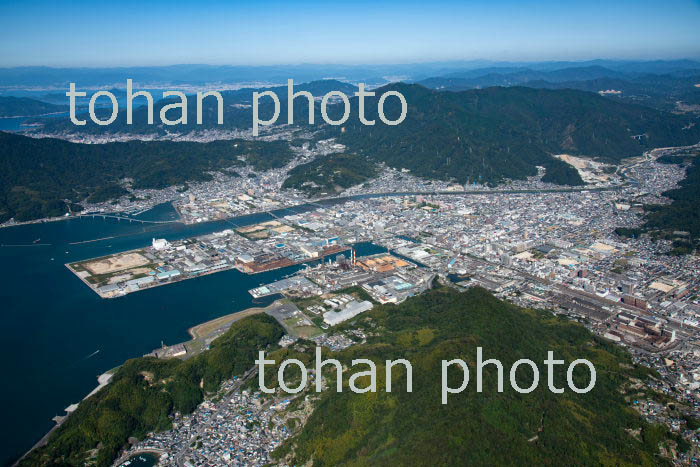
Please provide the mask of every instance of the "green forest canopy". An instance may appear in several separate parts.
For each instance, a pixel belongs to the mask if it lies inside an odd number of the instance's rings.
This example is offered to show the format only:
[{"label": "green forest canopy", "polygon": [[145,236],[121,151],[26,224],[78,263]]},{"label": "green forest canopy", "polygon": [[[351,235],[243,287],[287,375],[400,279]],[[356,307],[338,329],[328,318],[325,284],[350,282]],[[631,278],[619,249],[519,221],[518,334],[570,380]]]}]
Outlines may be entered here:
[{"label": "green forest canopy", "polygon": [[[553,158],[552,154],[568,154],[588,156],[615,163],[626,157],[636,156],[653,147],[694,144],[700,140],[700,128],[697,117],[679,116],[649,108],[610,100],[593,93],[571,90],[551,90],[516,87],[505,88],[499,87],[458,92],[439,92],[416,85],[397,83],[375,90],[377,95],[389,90],[401,92],[408,104],[407,118],[397,126],[383,125],[377,115],[377,97],[365,99],[366,119],[377,121],[373,127],[359,123],[354,106],[349,121],[341,128],[329,128],[325,136],[334,136],[351,151],[392,166],[410,169],[414,175],[461,182],[497,183],[505,178],[520,179],[537,174],[536,165],[544,166],[548,171],[547,181],[562,184],[583,184],[575,170],[563,162]],[[387,98],[383,109],[388,119],[396,119],[400,112],[398,98]]]},{"label": "green forest canopy", "polygon": [[[304,428],[276,452],[287,464],[300,465],[312,460],[315,466],[369,465],[401,465],[422,466],[471,464],[476,465],[655,465],[659,462],[658,445],[672,438],[665,427],[646,424],[624,398],[631,378],[645,378],[651,370],[635,366],[625,351],[593,335],[581,325],[552,316],[549,312],[522,309],[496,299],[485,290],[474,288],[462,294],[450,288],[441,288],[413,298],[398,306],[387,305],[363,314],[349,326],[358,327],[370,335],[366,343],[324,356],[338,359],[349,367],[353,358],[369,358],[377,364],[379,378],[378,387],[383,389],[384,361],[390,359],[406,358],[413,365],[413,393],[405,392],[405,378],[394,376],[391,394],[381,390],[375,393],[353,394],[346,386],[344,392],[324,391]],[[476,346],[483,346],[485,355],[500,360],[507,372],[515,360],[525,357],[539,363],[541,374],[539,388],[529,394],[515,393],[506,382],[504,393],[496,390],[497,375],[494,365],[486,367],[484,392],[476,393],[474,379]],[[588,394],[553,394],[547,389],[542,362],[550,349],[568,364],[576,358],[585,358],[594,363],[598,376],[595,388]],[[450,396],[448,405],[442,405],[440,395],[441,369],[440,360],[466,359],[472,372],[472,380],[464,393]],[[586,387],[589,373],[573,371],[577,387]],[[531,370],[520,367],[517,380],[531,382]],[[558,371],[554,385],[566,388],[565,371]],[[640,436],[632,436],[629,430],[639,430]]]},{"label": "green forest canopy", "polygon": [[101,144],[79,144],[57,139],[37,139],[9,133],[0,132],[0,222],[13,217],[19,221],[62,215],[67,212],[66,202],[78,203],[89,197],[92,202],[103,201],[125,193],[119,184],[123,178],[133,178],[133,188],[153,188],[158,189],[191,181],[204,181],[212,179],[208,172],[249,164],[257,171],[283,166],[294,157],[288,143],[281,141],[257,141],[235,140],[204,143],[160,141],[148,142],[136,141]]},{"label": "green forest canopy", "polygon": [[301,164],[290,171],[288,177],[281,187],[299,189],[310,195],[331,195],[350,187],[364,182],[378,175],[375,163],[371,162],[362,156],[347,154],[333,154],[326,156],[322,156],[308,163]]},{"label": "green forest canopy", "polygon": [[[402,371],[396,371],[392,392],[357,393],[324,391],[305,427],[274,453],[296,466],[312,459],[316,466],[361,465],[461,465],[467,460],[474,464],[556,465],[607,464],[656,465],[660,444],[678,440],[664,427],[647,423],[630,407],[630,398],[643,398],[645,389],[630,389],[631,378],[645,379],[654,371],[634,365],[627,351],[595,336],[580,325],[541,311],[523,309],[496,299],[484,289],[474,288],[463,293],[444,287],[413,298],[400,305],[384,305],[363,314],[343,327],[363,329],[370,338],[341,352],[325,353],[350,367],[353,358],[368,358],[378,363],[379,387],[383,388],[384,360],[407,358],[413,365],[413,393],[406,393]],[[234,323],[229,331],[213,343],[211,349],[189,360],[144,358],[131,359],[119,368],[109,385],[81,403],[65,423],[52,434],[47,445],[31,453],[22,466],[81,465],[89,458],[98,466],[109,465],[130,436],[141,438],[150,431],[169,429],[171,412],[191,413],[207,393],[214,393],[224,380],[252,368],[258,350],[266,350],[270,359],[299,358],[311,367],[313,343],[305,342],[282,350],[275,345],[283,334],[282,328],[268,315],[257,315]],[[476,346],[483,346],[486,357],[499,359],[507,370],[520,357],[542,363],[549,350],[568,363],[582,357],[594,363],[598,376],[595,388],[587,394],[554,394],[548,391],[542,367],[539,388],[529,394],[518,394],[506,384],[504,393],[496,392],[496,367],[486,366],[484,391],[477,394],[473,380],[464,393],[451,395],[448,405],[440,404],[440,361],[462,358],[474,369]],[[587,371],[573,371],[576,387],[585,387],[589,376]],[[269,365],[265,374],[268,388],[274,385],[276,367]],[[553,384],[566,388],[565,371],[557,371]],[[517,381],[529,382],[530,369],[522,368]],[[328,387],[336,387],[330,371]]]},{"label": "green forest canopy", "polygon": [[283,328],[272,318],[263,314],[249,317],[234,323],[228,331],[211,344],[211,349],[188,360],[170,359],[162,360],[152,357],[146,357],[129,360],[118,369],[107,386],[79,404],[78,409],[50,437],[47,445],[34,451],[21,462],[21,466],[40,466],[61,465],[82,466],[90,458],[97,467],[111,465],[121,448],[125,446],[129,437],[143,438],[148,432],[170,429],[171,423],[170,415],[174,412],[190,413],[202,402],[205,394],[217,391],[224,380],[242,374],[253,366],[258,351],[275,346],[283,334]]}]

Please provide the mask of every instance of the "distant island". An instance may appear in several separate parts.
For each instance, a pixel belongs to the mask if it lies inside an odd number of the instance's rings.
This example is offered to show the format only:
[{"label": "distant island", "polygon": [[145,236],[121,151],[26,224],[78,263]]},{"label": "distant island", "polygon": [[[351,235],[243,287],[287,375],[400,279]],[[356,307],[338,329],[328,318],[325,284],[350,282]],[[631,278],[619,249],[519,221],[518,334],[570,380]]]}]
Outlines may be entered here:
[{"label": "distant island", "polygon": [[31,117],[68,111],[68,105],[57,105],[29,98],[8,96],[0,96],[0,118],[13,117]]}]

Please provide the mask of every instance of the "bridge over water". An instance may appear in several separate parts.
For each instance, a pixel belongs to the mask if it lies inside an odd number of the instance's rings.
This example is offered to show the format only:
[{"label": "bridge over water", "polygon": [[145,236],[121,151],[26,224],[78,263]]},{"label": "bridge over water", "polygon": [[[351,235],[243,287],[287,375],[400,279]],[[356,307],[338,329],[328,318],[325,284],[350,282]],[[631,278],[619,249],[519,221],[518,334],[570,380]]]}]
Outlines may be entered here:
[{"label": "bridge over water", "polygon": [[76,217],[87,217],[94,218],[111,219],[115,219],[119,221],[123,220],[128,221],[131,223],[154,224],[166,224],[180,222],[176,220],[167,220],[161,221],[145,220],[111,214],[84,214]]}]

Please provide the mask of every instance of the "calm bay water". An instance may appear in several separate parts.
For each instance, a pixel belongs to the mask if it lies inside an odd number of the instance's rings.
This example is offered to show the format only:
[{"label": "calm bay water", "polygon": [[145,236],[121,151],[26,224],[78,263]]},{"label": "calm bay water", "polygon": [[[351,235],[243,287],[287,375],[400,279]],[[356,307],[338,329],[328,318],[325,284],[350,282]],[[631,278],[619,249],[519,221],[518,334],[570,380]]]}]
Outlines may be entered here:
[{"label": "calm bay water", "polygon": [[18,131],[23,129],[22,124],[28,119],[25,117],[2,117],[0,120],[0,131]]},{"label": "calm bay water", "polygon": [[61,112],[59,113],[51,114],[35,117],[0,117],[0,131],[14,132],[28,129],[31,127],[25,123],[36,118],[53,118],[66,117],[70,114],[67,112]]},{"label": "calm bay water", "polygon": [[[155,237],[171,240],[208,233],[238,225],[246,225],[271,219],[268,214],[255,214],[234,219],[186,226],[180,223],[148,225],[98,218],[74,218],[69,220],[0,229],[0,304],[4,345],[2,364],[3,383],[0,387],[0,395],[4,405],[4,418],[0,430],[2,464],[10,463],[28,449],[55,424],[50,419],[72,403],[78,402],[97,385],[97,376],[131,358],[141,356],[164,343],[171,344],[187,340],[189,327],[216,317],[270,302],[275,298],[253,302],[247,290],[278,279],[301,268],[297,266],[250,276],[231,270],[148,290],[109,300],[102,299],[79,280],[65,267],[65,263],[145,246]],[[170,219],[175,215],[170,205],[162,205],[143,215],[152,220]],[[382,250],[371,244],[358,245],[358,254],[372,254]],[[75,243],[96,239],[105,239],[86,243]]]},{"label": "calm bay water", "polygon": [[128,460],[129,464],[129,467],[152,467],[158,464],[158,457],[155,455],[149,453],[145,453],[134,457]]}]

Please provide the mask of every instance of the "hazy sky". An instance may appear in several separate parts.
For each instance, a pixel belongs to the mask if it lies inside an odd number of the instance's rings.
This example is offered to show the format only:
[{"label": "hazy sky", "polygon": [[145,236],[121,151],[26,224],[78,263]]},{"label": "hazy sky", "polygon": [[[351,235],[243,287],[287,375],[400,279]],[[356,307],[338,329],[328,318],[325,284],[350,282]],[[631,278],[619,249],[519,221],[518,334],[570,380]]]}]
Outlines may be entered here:
[{"label": "hazy sky", "polygon": [[120,1],[0,0],[0,66],[35,65],[66,66],[97,66],[154,65],[192,63],[226,64],[359,63],[396,63],[468,59],[523,60],[612,58],[700,58],[700,0],[514,1],[355,1],[335,2],[329,1],[277,2],[261,0],[251,1]]}]

